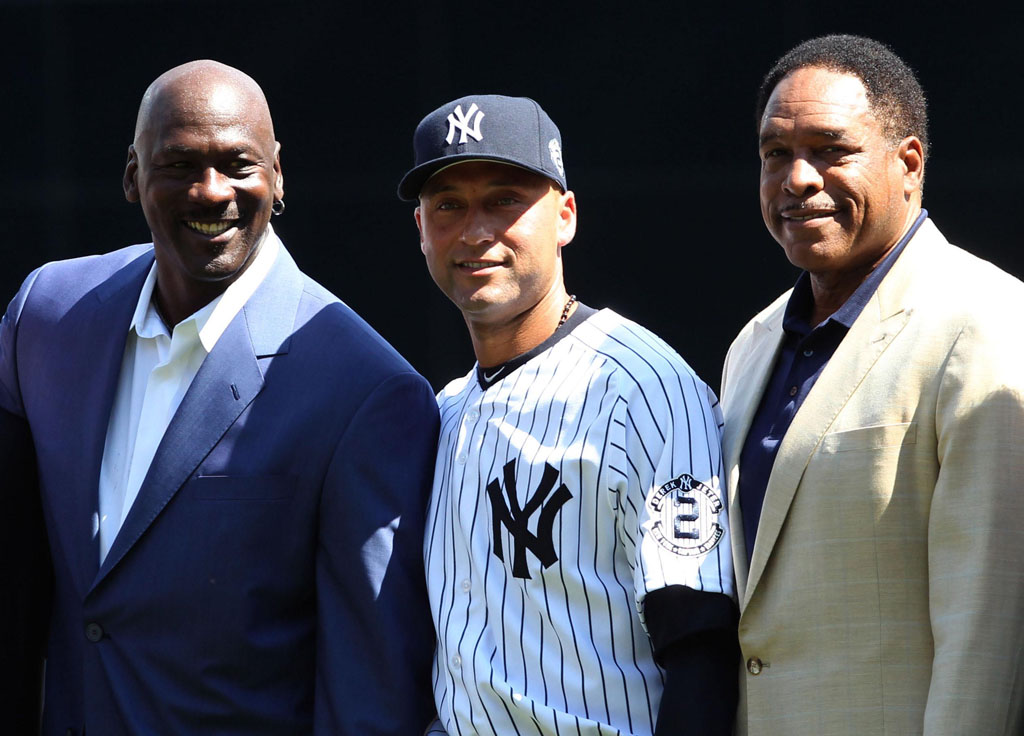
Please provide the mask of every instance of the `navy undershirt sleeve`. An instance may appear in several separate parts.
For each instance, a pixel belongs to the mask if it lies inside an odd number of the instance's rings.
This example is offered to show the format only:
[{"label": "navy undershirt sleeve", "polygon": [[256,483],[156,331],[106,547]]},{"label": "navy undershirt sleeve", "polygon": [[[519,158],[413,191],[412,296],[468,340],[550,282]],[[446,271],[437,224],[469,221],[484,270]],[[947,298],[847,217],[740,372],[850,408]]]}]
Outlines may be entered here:
[{"label": "navy undershirt sleeve", "polygon": [[666,672],[665,685],[654,736],[686,733],[691,736],[727,736],[732,733],[738,698],[738,670],[741,657],[737,636],[738,610],[734,601],[726,594],[698,591],[679,585],[674,585],[648,593],[645,599],[645,618],[657,662]]}]

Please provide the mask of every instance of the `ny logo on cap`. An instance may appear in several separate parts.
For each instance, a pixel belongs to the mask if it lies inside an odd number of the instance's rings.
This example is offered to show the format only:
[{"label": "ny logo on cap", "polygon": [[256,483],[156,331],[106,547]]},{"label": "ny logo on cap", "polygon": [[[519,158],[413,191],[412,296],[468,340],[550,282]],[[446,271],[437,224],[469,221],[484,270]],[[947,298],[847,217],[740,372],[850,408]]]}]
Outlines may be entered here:
[{"label": "ny logo on cap", "polygon": [[560,176],[564,176],[565,174],[560,145],[557,139],[551,139],[548,144],[549,154],[552,162],[556,168]]},{"label": "ny logo on cap", "polygon": [[[467,143],[467,135],[471,136],[478,141],[482,141],[482,135],[480,131],[480,123],[485,114],[473,103],[464,115],[461,106],[457,105],[454,112],[448,115],[448,131],[446,139],[446,144],[451,144],[457,128],[461,131],[458,143],[460,145]],[[472,118],[472,129],[469,127]]]}]

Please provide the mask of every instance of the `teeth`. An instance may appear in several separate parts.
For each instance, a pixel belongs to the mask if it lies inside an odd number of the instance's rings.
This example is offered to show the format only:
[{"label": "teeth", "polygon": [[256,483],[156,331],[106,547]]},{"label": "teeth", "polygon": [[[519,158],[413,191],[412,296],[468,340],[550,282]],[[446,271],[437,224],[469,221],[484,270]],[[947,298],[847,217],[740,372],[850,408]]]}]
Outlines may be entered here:
[{"label": "teeth", "polygon": [[799,221],[805,221],[819,217],[825,216],[825,212],[820,214],[816,214],[801,216],[788,216],[788,219]]},{"label": "teeth", "polygon": [[186,226],[193,230],[206,235],[218,235],[226,231],[234,225],[234,221],[222,221],[214,223],[206,223],[195,221],[185,221]]},{"label": "teeth", "polygon": [[484,268],[489,267],[495,265],[491,263],[481,262],[464,262],[461,264],[465,267],[474,268]]}]

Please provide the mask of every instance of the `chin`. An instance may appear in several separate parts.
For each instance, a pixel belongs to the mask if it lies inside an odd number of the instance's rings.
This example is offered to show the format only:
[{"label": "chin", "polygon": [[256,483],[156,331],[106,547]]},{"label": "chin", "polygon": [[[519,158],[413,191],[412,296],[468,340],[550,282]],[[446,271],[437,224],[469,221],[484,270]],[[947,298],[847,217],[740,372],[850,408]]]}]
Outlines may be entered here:
[{"label": "chin", "polygon": [[210,261],[205,269],[212,280],[220,280],[232,277],[244,271],[255,259],[254,246],[247,246],[243,252],[226,253],[221,255],[230,257],[230,261],[226,261],[223,257]]},{"label": "chin", "polygon": [[780,243],[790,263],[799,268],[810,271],[816,266],[820,266],[831,260],[830,254],[834,252],[834,248],[826,239],[825,240],[811,241]]},{"label": "chin", "polygon": [[191,276],[195,281],[210,282],[218,282],[230,279],[243,271],[245,266],[249,262],[248,259],[236,263],[227,264],[215,260],[200,264],[196,264],[190,271]]},{"label": "chin", "polygon": [[485,318],[487,314],[491,311],[492,304],[485,300],[471,298],[467,299],[452,299],[453,303],[457,306],[460,311],[469,317],[480,318]]},{"label": "chin", "polygon": [[195,277],[197,281],[203,281],[211,283],[221,282],[232,278],[240,273],[241,269],[230,270],[222,269],[209,269],[202,272]]}]

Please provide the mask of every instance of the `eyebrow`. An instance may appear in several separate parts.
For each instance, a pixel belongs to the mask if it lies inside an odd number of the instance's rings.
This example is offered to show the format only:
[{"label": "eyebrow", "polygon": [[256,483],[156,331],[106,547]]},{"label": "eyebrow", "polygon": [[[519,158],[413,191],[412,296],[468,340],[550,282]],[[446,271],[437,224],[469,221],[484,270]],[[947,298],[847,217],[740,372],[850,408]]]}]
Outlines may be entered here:
[{"label": "eyebrow", "polygon": [[188,146],[177,144],[173,144],[164,146],[158,150],[158,153],[167,153],[171,154],[178,153],[182,154],[193,153],[196,149]]},{"label": "eyebrow", "polygon": [[[181,144],[170,144],[159,149],[158,153],[169,154],[190,154],[198,152],[197,148]],[[234,146],[225,150],[221,153],[228,155],[253,154],[256,149],[249,146]]]},{"label": "eyebrow", "polygon": [[[848,138],[846,129],[820,128],[813,128],[809,130],[805,129],[801,133],[832,140],[842,140]],[[786,137],[782,134],[777,132],[770,132],[759,136],[759,145],[763,145],[769,142]]]}]

